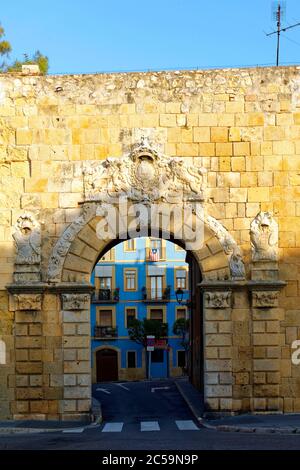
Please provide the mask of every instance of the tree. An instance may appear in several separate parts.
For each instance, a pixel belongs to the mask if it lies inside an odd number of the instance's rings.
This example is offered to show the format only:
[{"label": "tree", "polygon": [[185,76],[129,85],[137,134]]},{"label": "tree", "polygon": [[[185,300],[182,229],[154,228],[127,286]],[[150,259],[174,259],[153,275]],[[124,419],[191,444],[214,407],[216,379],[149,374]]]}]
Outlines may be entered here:
[{"label": "tree", "polygon": [[[131,320],[130,325],[128,329],[128,334],[130,339],[138,344],[141,344],[145,349],[147,345],[147,336],[150,335],[154,336],[156,340],[157,339],[167,336],[168,330],[168,324],[155,320],[148,319],[144,318],[143,321],[136,319]],[[148,367],[148,376],[150,379],[150,371]],[[148,351],[148,356],[150,353]]]},{"label": "tree", "polygon": [[144,318],[142,321],[137,319],[133,319],[130,324],[128,331],[129,338],[133,341],[146,347],[147,343],[147,336],[151,335],[155,336],[155,339],[159,339],[162,337],[167,335],[168,328],[167,324],[156,320],[152,320]]},{"label": "tree", "polygon": [[[24,54],[24,60],[16,60],[11,64],[7,65],[4,60],[0,65],[0,72],[22,72],[22,65],[29,64],[27,65],[34,64],[38,64],[40,71],[43,75],[47,74],[49,68],[49,64],[48,57],[44,55],[38,50],[30,57],[28,54]],[[0,56],[4,58],[4,57],[8,57],[12,50],[11,44],[7,40],[3,39],[5,35],[5,30],[0,24]]]},{"label": "tree", "polygon": [[[189,320],[184,318],[180,318],[175,321],[175,322],[173,326],[173,333],[176,335],[181,337],[181,343],[180,343],[183,348],[185,352],[185,362],[187,365],[187,354],[189,350]],[[183,367],[183,373],[185,373],[187,369]]]},{"label": "tree", "polygon": [[[7,40],[3,39],[5,35],[5,33],[4,28],[3,28],[0,23],[0,56],[3,57],[7,57],[11,51],[12,49],[10,44]],[[5,62],[4,62],[0,65],[0,69],[4,68],[5,66]]]}]

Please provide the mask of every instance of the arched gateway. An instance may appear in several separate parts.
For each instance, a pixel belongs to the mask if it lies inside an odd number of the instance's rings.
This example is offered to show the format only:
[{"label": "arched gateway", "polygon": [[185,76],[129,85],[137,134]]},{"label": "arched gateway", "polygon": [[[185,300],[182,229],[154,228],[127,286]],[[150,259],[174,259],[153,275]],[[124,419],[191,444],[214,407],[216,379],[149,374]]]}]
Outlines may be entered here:
[{"label": "arched gateway", "polygon": [[[8,286],[12,308],[16,313],[16,328],[20,330],[25,323],[35,335],[28,338],[27,356],[16,358],[16,381],[25,385],[18,389],[13,406],[15,417],[33,417],[75,419],[88,417],[91,405],[90,296],[92,288],[89,282],[91,273],[99,257],[114,241],[147,234],[176,240],[192,254],[201,271],[202,281],[196,292],[203,297],[203,337],[204,397],[206,410],[223,411],[256,410],[265,390],[253,380],[260,366],[257,361],[253,367],[254,349],[268,343],[267,333],[260,335],[260,344],[252,344],[253,317],[266,314],[264,308],[268,308],[268,315],[277,305],[278,291],[281,285],[276,279],[276,266],[270,261],[267,270],[257,264],[251,281],[247,281],[242,254],[236,242],[220,222],[209,215],[210,207],[206,193],[206,172],[201,168],[191,167],[179,158],[169,158],[159,154],[143,141],[130,154],[120,158],[109,158],[102,162],[85,162],[83,170],[84,197],[80,205],[80,214],[67,226],[52,248],[49,260],[41,257],[41,233],[39,225],[32,214],[22,213],[17,222],[14,235],[18,249],[15,265],[14,284]],[[253,231],[253,245],[257,254],[264,242],[257,232],[267,222],[261,219]],[[275,399],[273,409],[278,409]],[[264,369],[268,365],[260,363]]]}]

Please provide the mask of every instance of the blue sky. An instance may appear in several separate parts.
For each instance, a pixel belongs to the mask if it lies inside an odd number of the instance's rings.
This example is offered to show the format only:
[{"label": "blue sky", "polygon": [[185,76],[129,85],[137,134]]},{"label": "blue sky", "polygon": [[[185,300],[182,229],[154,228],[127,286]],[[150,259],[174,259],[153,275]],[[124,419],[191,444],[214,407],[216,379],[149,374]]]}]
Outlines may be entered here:
[{"label": "blue sky", "polygon": [[[0,21],[6,31],[6,37],[13,46],[12,58],[21,57],[24,52],[31,53],[38,49],[48,56],[50,61],[50,73],[87,73],[107,71],[122,71],[174,69],[273,64],[275,59],[276,47],[276,37],[267,38],[264,33],[276,28],[276,24],[272,20],[271,10],[272,0],[83,0],[10,0],[2,3],[0,11]],[[281,43],[281,63],[300,63],[300,26],[284,34]],[[300,0],[286,0],[286,25],[300,21]]]}]

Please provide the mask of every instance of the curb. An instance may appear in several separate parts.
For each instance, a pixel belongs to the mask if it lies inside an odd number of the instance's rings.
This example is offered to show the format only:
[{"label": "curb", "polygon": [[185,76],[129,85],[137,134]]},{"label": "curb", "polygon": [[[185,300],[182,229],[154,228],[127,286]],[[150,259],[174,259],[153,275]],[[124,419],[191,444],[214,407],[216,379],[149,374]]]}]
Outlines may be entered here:
[{"label": "curb", "polygon": [[7,434],[37,434],[41,433],[62,432],[60,433],[67,432],[76,432],[76,430],[80,429],[84,430],[92,428],[94,428],[100,425],[102,420],[102,416],[100,420],[101,421],[96,420],[88,425],[78,426],[70,428],[64,428],[58,427],[60,428],[29,428],[13,427],[1,428],[0,426],[0,435]]},{"label": "curb", "polygon": [[97,427],[102,423],[102,412],[101,403],[97,400],[93,398],[92,400],[91,417],[91,423],[87,424],[88,425],[77,426],[70,428],[64,428],[60,427],[56,428],[38,428],[6,427],[0,427],[0,435],[15,434],[36,434],[54,432],[76,432],[77,429],[82,429],[84,430]]},{"label": "curb", "polygon": [[102,409],[101,404],[98,400],[93,397],[92,400],[91,419],[92,423],[90,424],[94,426],[97,424],[101,424],[103,419],[102,414]]},{"label": "curb", "polygon": [[183,398],[197,421],[201,427],[211,430],[222,432],[234,432],[245,433],[268,434],[300,434],[300,427],[286,427],[252,426],[230,425],[215,425],[209,424],[207,420],[206,420],[198,414],[195,408],[177,381],[174,381],[177,388],[179,392]]},{"label": "curb", "polygon": [[182,389],[178,382],[175,380],[174,382],[177,388],[177,389],[185,401],[189,408],[192,413],[197,421],[202,427],[206,427],[204,419],[200,416],[198,414],[192,403],[189,399],[185,393]]}]

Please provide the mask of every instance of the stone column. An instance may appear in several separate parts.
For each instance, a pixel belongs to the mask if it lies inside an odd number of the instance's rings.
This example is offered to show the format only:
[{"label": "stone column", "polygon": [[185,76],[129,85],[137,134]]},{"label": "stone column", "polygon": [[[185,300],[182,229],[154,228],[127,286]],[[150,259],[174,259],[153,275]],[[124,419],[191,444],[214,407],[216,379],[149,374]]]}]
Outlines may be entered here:
[{"label": "stone column", "polygon": [[204,333],[203,337],[204,341],[204,395],[205,407],[207,411],[231,410],[232,406],[232,385],[233,381],[232,370],[232,317],[231,304],[232,294],[230,290],[204,290]]},{"label": "stone column", "polygon": [[280,368],[281,348],[284,344],[284,335],[280,333],[280,323],[284,318],[284,310],[278,307],[278,301],[280,285],[271,285],[257,282],[252,286],[251,295],[252,303],[253,367],[253,403],[252,407],[254,411],[283,411],[283,402],[279,391],[281,379]]},{"label": "stone column", "polygon": [[15,384],[16,388],[15,397],[15,402],[13,402],[13,419],[44,419],[48,411],[43,400],[43,371],[42,352],[43,348],[42,335],[42,316],[41,312],[42,304],[42,294],[16,294],[11,297],[11,310],[15,310],[15,346],[16,350],[15,375]]},{"label": "stone column", "polygon": [[66,293],[62,295],[62,317],[63,339],[63,381],[64,391],[62,407],[62,420],[88,420],[90,416],[91,404],[91,359],[90,336],[90,295],[85,293],[81,294]]}]

